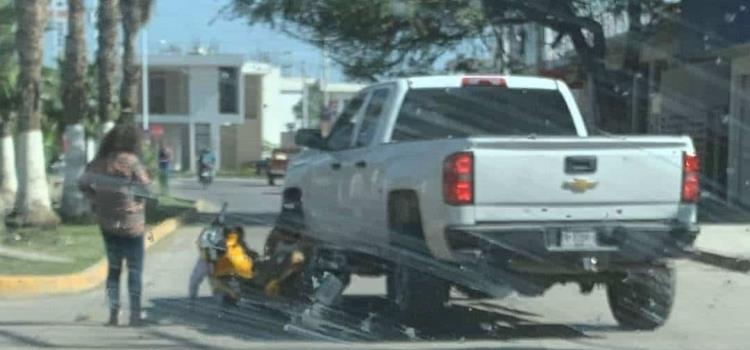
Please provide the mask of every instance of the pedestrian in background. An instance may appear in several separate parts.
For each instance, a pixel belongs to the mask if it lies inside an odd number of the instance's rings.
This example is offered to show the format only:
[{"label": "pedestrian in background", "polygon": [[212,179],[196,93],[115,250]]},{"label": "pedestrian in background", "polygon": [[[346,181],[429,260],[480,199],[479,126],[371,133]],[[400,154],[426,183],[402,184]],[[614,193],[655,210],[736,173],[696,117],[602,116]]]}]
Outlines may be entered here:
[{"label": "pedestrian in background", "polygon": [[159,180],[161,192],[164,194],[169,194],[169,180],[171,168],[172,157],[172,153],[169,147],[162,143],[160,146],[158,154],[159,172]]},{"label": "pedestrian in background", "polygon": [[145,210],[146,200],[150,195],[149,187],[150,178],[142,161],[141,151],[142,143],[140,132],[134,125],[126,124],[117,126],[106,135],[94,160],[86,166],[85,171],[79,180],[79,187],[89,200],[103,236],[108,264],[108,272],[106,284],[106,290],[110,311],[108,325],[117,325],[120,308],[119,287],[123,261],[128,265],[128,287],[130,307],[130,326],[139,326],[143,324],[143,317],[141,313],[142,279],[144,256]]}]

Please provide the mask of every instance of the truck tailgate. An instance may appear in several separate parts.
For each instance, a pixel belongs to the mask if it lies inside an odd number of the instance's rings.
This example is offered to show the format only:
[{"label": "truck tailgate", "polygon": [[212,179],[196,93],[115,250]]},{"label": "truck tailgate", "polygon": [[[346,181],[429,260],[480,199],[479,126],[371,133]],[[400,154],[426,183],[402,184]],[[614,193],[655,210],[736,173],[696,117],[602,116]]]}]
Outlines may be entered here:
[{"label": "truck tailgate", "polygon": [[581,138],[575,137],[534,139],[526,138],[481,138],[472,140],[475,163],[475,220],[479,222],[504,221],[575,220],[647,220],[676,218],[680,203],[683,153],[690,147],[689,139],[680,137],[655,137],[622,138],[594,137]]}]

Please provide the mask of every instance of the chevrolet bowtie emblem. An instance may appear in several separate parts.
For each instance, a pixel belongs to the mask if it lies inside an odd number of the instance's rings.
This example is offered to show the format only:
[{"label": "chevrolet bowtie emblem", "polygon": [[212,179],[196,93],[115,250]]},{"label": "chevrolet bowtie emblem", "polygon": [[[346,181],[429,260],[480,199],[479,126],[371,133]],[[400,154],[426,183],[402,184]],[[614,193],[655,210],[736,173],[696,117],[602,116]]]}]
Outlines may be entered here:
[{"label": "chevrolet bowtie emblem", "polygon": [[571,181],[564,182],[563,187],[570,190],[575,193],[582,193],[588,190],[595,188],[598,184],[598,182],[580,178],[576,178]]}]

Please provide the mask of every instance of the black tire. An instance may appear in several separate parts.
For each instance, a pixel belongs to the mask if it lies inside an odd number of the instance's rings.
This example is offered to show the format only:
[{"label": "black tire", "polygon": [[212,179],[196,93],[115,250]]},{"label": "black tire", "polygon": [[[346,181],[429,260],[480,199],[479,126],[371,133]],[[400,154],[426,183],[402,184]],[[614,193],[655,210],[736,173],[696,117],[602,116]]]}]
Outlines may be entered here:
[{"label": "black tire", "polygon": [[446,281],[410,267],[401,265],[396,267],[386,278],[386,287],[389,300],[392,302],[402,321],[408,323],[422,325],[436,319],[435,316],[441,312],[449,299],[450,286]]},{"label": "black tire", "polygon": [[607,287],[607,295],[611,311],[620,326],[630,329],[641,330],[653,330],[665,324],[670,314],[674,302],[676,278],[674,268],[661,266],[645,271],[631,272],[627,278],[609,283]]},{"label": "black tire", "polygon": [[[289,277],[281,286],[281,295],[288,298],[301,300],[308,299],[313,293],[314,284],[312,274],[312,269],[310,268],[312,248],[307,243],[303,243],[300,247],[307,261],[302,269]],[[272,257],[280,244],[294,244],[303,238],[299,236],[280,228],[274,228],[267,238],[264,247],[264,257],[267,259]]]}]

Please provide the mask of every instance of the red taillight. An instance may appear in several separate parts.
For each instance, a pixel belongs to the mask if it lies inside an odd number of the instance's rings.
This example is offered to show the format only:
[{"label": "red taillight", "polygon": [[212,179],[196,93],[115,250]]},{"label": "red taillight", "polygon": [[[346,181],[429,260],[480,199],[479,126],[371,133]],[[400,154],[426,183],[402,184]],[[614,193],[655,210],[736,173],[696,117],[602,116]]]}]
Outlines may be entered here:
[{"label": "red taillight", "polygon": [[464,77],[462,80],[462,86],[487,86],[506,87],[507,85],[505,78],[499,77],[493,77],[487,76],[483,77]]},{"label": "red taillight", "polygon": [[694,154],[683,153],[683,172],[682,195],[682,202],[694,203],[698,201],[700,193],[700,187],[699,183],[700,173],[700,162],[698,156]]},{"label": "red taillight", "polygon": [[461,152],[453,154],[446,158],[443,169],[443,193],[445,203],[453,205],[465,205],[473,203],[474,187],[473,181],[474,163],[473,153],[467,152]]}]

